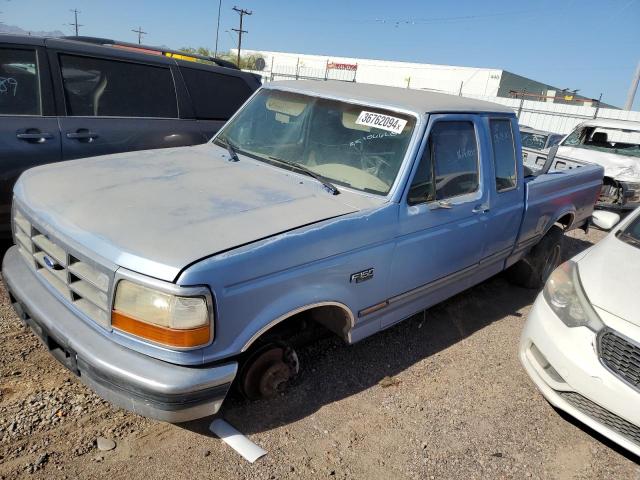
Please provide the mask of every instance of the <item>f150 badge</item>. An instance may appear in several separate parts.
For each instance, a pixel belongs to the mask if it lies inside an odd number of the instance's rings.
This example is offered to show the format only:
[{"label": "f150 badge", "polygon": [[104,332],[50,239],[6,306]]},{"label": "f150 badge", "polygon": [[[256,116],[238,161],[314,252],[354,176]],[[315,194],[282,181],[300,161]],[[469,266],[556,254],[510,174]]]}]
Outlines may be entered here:
[{"label": "f150 badge", "polygon": [[350,282],[353,283],[359,283],[372,279],[374,275],[374,268],[368,268],[368,269],[355,273],[353,273],[350,277]]}]

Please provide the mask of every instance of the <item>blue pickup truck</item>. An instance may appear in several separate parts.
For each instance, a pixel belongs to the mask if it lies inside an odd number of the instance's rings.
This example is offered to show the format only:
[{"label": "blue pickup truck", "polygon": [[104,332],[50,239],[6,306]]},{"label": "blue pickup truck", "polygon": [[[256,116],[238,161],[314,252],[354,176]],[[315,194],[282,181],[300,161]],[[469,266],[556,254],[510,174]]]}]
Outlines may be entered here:
[{"label": "blue pickup truck", "polygon": [[586,226],[602,183],[603,169],[594,165],[535,176],[523,168],[517,121],[512,111],[498,105],[448,95],[362,84],[299,81],[273,83],[258,90],[207,145],[119,154],[34,168],[24,173],[14,188],[13,229],[15,244],[4,256],[2,273],[16,311],[61,362],[101,396],[138,414],[178,423],[216,413],[233,383],[248,398],[272,397],[286,386],[301,368],[292,339],[312,329],[329,330],[352,344],[507,269],[516,282],[537,289],[560,260],[563,231]]}]

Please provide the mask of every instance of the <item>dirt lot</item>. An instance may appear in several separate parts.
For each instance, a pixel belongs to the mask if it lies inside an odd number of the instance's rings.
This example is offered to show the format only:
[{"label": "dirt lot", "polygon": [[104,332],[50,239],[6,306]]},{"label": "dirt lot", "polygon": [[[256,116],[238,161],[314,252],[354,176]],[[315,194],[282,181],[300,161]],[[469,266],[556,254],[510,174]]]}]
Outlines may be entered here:
[{"label": "dirt lot", "polygon": [[[560,415],[538,393],[516,360],[519,334],[536,293],[509,285],[502,277],[496,277],[410,320],[349,348],[333,338],[320,341],[301,352],[303,372],[290,394],[276,400],[248,403],[233,397],[226,404],[221,415],[270,453],[251,466],[207,431],[211,418],[179,426],[147,420],[113,407],[98,398],[51,358],[32,333],[20,326],[3,288],[0,307],[0,478],[202,478],[367,478],[447,478],[640,479],[638,460]],[[582,232],[572,233],[566,244],[568,254],[578,252],[604,236],[593,229],[587,237]],[[99,451],[94,444],[99,435],[117,442],[115,450]],[[393,380],[380,383],[387,375]]]}]

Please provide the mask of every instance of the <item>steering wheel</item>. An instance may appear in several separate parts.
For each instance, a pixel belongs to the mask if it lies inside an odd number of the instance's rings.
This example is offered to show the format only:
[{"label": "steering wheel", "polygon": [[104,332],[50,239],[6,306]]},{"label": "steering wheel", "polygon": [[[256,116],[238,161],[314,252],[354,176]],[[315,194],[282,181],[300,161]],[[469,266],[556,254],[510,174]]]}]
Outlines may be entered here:
[{"label": "steering wheel", "polygon": [[382,156],[378,155],[367,155],[361,154],[360,159],[361,166],[364,171],[371,173],[379,177],[380,170],[384,167],[392,167]]}]

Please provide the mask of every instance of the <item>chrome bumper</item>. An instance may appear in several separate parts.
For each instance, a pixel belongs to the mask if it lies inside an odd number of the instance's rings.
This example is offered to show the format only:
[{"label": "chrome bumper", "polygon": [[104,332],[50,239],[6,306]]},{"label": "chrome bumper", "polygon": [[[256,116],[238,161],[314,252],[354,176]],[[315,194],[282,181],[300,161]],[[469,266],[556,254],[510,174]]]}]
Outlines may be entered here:
[{"label": "chrome bumper", "polygon": [[30,269],[15,246],[7,251],[2,263],[2,274],[14,307],[19,316],[40,338],[53,356],[100,396],[109,402],[143,416],[174,423],[183,422],[215,414],[219,409],[236,374],[237,363],[233,362],[211,367],[189,367],[172,364],[141,354],[116,344],[99,331],[99,326],[91,326],[77,316],[68,308],[36,277],[36,273]]}]

